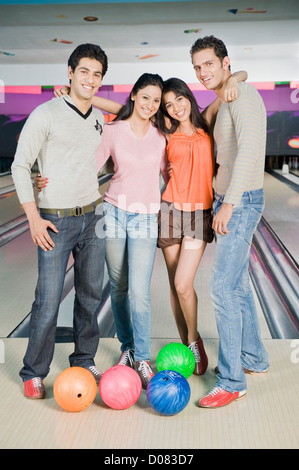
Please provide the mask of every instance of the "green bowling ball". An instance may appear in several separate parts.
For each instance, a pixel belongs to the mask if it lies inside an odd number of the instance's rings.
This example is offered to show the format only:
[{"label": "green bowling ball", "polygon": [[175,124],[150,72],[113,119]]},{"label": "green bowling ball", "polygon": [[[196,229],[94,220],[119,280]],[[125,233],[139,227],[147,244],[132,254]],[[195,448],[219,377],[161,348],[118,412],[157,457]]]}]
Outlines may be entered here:
[{"label": "green bowling ball", "polygon": [[191,376],[195,368],[195,359],[193,354],[191,350],[186,346],[180,343],[170,343],[162,348],[157,356],[156,365],[159,372],[163,370],[170,370],[178,372],[184,376],[187,380]]}]

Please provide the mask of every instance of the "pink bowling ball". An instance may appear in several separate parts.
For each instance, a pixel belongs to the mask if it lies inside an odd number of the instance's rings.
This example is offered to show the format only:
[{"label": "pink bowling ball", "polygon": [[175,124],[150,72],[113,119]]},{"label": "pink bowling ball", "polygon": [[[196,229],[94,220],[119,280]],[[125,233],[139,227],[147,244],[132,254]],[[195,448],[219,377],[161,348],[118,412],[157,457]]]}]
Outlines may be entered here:
[{"label": "pink bowling ball", "polygon": [[112,367],[105,372],[102,377],[99,384],[99,391],[102,399],[106,405],[113,409],[122,410],[130,407],[136,403],[140,396],[142,389],[141,379],[140,378],[135,370],[127,366],[122,365],[118,365]]}]

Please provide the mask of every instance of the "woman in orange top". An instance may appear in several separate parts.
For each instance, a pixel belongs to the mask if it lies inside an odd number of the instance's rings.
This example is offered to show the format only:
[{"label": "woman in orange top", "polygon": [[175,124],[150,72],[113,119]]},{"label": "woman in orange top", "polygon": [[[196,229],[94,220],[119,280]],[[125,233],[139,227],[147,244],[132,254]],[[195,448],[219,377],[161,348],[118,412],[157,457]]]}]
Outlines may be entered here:
[{"label": "woman in orange top", "polygon": [[[166,130],[168,159],[172,167],[171,177],[162,196],[162,202],[158,220],[159,230],[158,246],[162,249],[167,267],[170,285],[170,297],[172,309],[182,342],[190,348],[194,355],[196,364],[194,374],[201,375],[207,370],[208,360],[202,340],[197,329],[197,296],[193,286],[194,279],[207,243],[213,242],[212,218],[211,211],[213,199],[212,181],[215,167],[213,144],[211,132],[220,102],[219,97],[201,114],[194,96],[188,87],[181,79],[171,78],[164,82],[162,105],[169,120],[169,124]],[[243,72],[239,72],[232,77],[228,89],[236,84],[233,80],[241,81],[244,77]]]}]

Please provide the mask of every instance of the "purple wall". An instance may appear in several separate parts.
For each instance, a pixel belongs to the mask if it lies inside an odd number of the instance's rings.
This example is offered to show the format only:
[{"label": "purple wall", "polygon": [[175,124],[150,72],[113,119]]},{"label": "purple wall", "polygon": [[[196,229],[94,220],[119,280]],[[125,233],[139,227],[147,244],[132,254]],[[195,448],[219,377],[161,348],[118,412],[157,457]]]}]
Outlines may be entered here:
[{"label": "purple wall", "polygon": [[[41,95],[25,94],[15,94],[5,93],[5,103],[0,104],[0,115],[28,115],[40,104],[53,98],[53,90],[43,90]],[[277,85],[274,90],[261,90],[259,91],[263,99],[268,112],[279,111],[299,111],[299,103],[294,101],[299,101],[299,90],[294,90],[290,89],[289,85]],[[121,103],[124,103],[129,93],[113,93],[113,86],[103,86],[99,94],[103,97],[111,99]],[[214,92],[204,91],[194,91],[194,94],[200,107],[204,108],[212,101],[215,96]]]},{"label": "purple wall", "polygon": [[[39,95],[29,94],[5,93],[5,102],[0,105],[0,115],[29,115],[36,107],[44,102],[51,100],[54,96],[53,94],[53,90],[46,89],[41,91],[43,92]],[[129,94],[123,93],[113,93],[113,86],[103,86],[99,94],[102,97],[111,99],[121,103],[124,103],[128,95]]]},{"label": "purple wall", "polygon": [[[264,101],[267,111],[267,155],[299,155],[299,89],[290,89],[289,85],[277,85],[274,90],[261,90],[260,93]],[[15,153],[18,137],[21,130],[28,115],[39,105],[44,102],[54,99],[53,90],[49,89],[43,89],[41,95],[27,94],[20,94],[6,93],[5,98],[5,103],[0,104],[0,170],[3,169],[3,159],[12,159]],[[103,97],[111,99],[124,105],[129,93],[114,93],[113,86],[103,86],[99,93]],[[214,92],[208,91],[194,91],[194,94],[201,109],[206,108],[215,97]]]}]

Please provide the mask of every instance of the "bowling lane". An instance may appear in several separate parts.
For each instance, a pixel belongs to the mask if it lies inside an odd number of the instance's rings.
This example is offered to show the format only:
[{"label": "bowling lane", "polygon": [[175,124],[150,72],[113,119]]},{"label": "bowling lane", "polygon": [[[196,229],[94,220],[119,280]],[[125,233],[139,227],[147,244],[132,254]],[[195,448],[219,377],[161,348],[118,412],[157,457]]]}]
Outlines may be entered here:
[{"label": "bowling lane", "polygon": [[23,319],[30,312],[37,278],[37,252],[36,247],[33,243],[29,231],[28,231],[1,247],[0,248],[0,267],[1,289],[0,334],[1,337],[7,337],[11,332]]},{"label": "bowling lane", "polygon": [[299,193],[295,191],[288,186],[271,175],[265,172],[264,191],[265,189],[265,204],[264,217],[268,223],[280,239],[295,260],[299,263],[299,246],[298,242],[299,224]]},{"label": "bowling lane", "polygon": [[0,227],[3,225],[24,214],[24,212],[19,202],[15,189],[11,175],[0,176]]},{"label": "bowling lane", "polygon": [[6,172],[8,173],[0,173],[0,190],[2,190],[4,188],[11,186],[13,183],[12,177],[10,173],[11,172]]},{"label": "bowling lane", "polygon": [[[170,305],[168,276],[165,263],[162,252],[159,248],[156,255],[151,287],[152,321],[152,338],[155,339],[167,338],[178,339],[178,333]],[[194,285],[198,298],[198,330],[204,339],[213,339],[218,338],[218,334],[213,307],[211,300],[209,287],[212,268],[215,251],[215,243],[208,244],[196,275]],[[263,338],[271,338],[271,336],[260,305],[255,292],[253,289],[259,316]]]},{"label": "bowling lane", "polygon": [[[7,337],[28,314],[31,310],[37,278],[37,250],[31,239],[30,232],[27,231],[0,247],[0,276],[1,282],[0,286],[1,292],[0,323],[0,337]],[[11,188],[7,196],[0,198],[0,227],[9,222],[19,215],[24,214],[14,190],[13,182],[11,176],[7,176],[0,178],[0,190],[4,194],[7,188]],[[109,178],[103,177],[99,187],[101,193],[103,195],[109,184]],[[69,261],[68,268],[73,264],[72,255]]]}]

